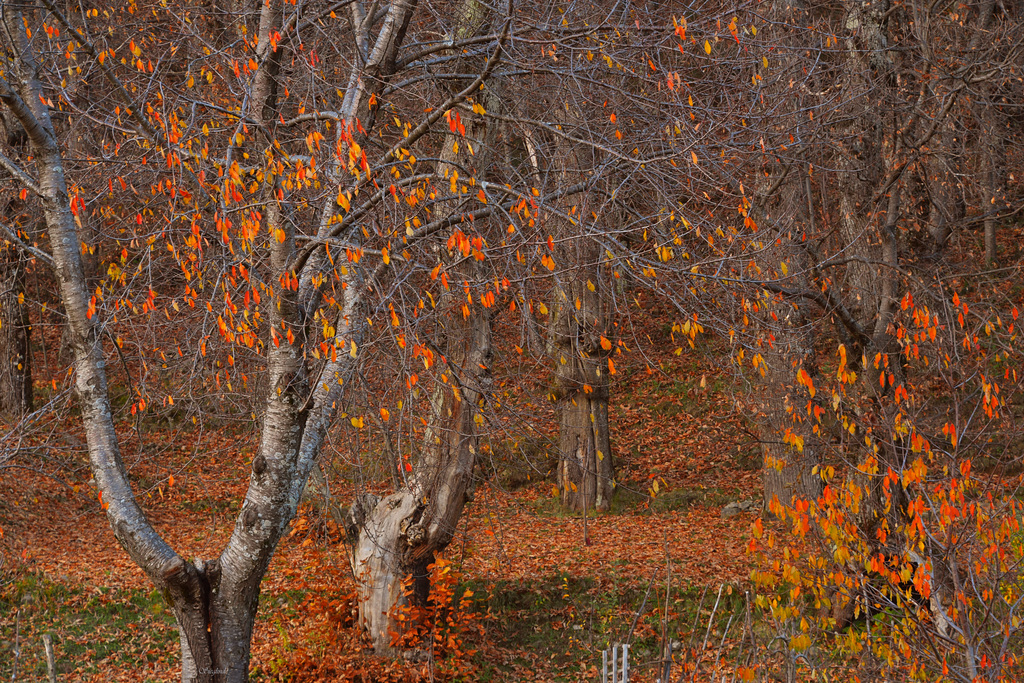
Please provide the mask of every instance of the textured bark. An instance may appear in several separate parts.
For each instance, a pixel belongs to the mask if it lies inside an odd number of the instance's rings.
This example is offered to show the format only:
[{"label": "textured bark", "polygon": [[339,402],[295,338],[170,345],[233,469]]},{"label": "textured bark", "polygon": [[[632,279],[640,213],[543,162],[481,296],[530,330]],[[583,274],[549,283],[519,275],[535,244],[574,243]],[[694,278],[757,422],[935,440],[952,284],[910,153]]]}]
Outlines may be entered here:
[{"label": "textured bark", "polygon": [[[281,335],[277,344],[267,344],[268,387],[260,442],[253,461],[248,490],[229,543],[217,559],[189,562],[180,557],[151,526],[134,497],[118,445],[110,402],[99,312],[89,311],[89,288],[82,262],[78,229],[70,208],[60,144],[50,119],[26,27],[18,8],[10,7],[3,13],[5,48],[14,61],[0,79],[0,98],[25,131],[34,157],[37,180],[5,159],[4,167],[39,197],[53,256],[40,255],[53,264],[67,321],[67,337],[74,361],[74,382],[88,444],[89,456],[100,499],[118,541],[167,598],[177,619],[182,647],[182,681],[239,682],[248,680],[250,646],[261,581],[277,544],[295,512],[303,488],[334,413],[341,381],[322,381],[328,372],[340,379],[350,358],[343,347],[356,335],[349,325],[358,297],[344,297],[344,318],[337,323],[340,361],[322,367],[313,395],[302,349],[311,316],[302,305],[316,306],[313,279],[300,272],[300,289],[277,288],[268,308],[268,325]],[[281,15],[277,3],[262,3],[257,52],[261,65],[253,79],[253,91],[247,116],[260,130],[279,115],[276,109],[277,69],[284,46],[272,47],[269,33],[280,25]],[[268,229],[283,231],[284,241],[271,240],[271,264],[276,273],[288,272],[295,255],[294,221],[286,220],[280,189],[268,176],[263,214]],[[395,4],[402,13],[401,26],[407,24],[414,2]],[[48,10],[59,17],[59,9],[50,4]],[[380,39],[393,43],[392,35]]]},{"label": "textured bark", "polygon": [[776,500],[782,507],[792,507],[794,499],[809,501],[817,500],[822,491],[822,477],[813,470],[819,463],[815,449],[805,444],[803,451],[797,452],[786,445],[773,442],[762,442],[762,447],[766,464],[763,482],[764,500],[765,509],[771,510]]},{"label": "textured bark", "polygon": [[[483,409],[490,379],[491,351],[491,312],[481,305],[481,296],[490,283],[473,248],[467,253],[450,241],[442,260],[453,287],[442,290],[437,309],[436,347],[447,364],[444,373],[448,380],[437,385],[431,396],[431,414],[424,436],[424,444],[413,473],[400,490],[380,500],[364,495],[351,506],[347,529],[353,572],[359,582],[360,619],[378,653],[394,652],[394,638],[408,628],[394,620],[398,610],[409,598],[422,604],[429,595],[428,564],[451,542],[466,502],[472,497],[473,477],[479,451],[479,425],[483,424]],[[486,178],[494,130],[485,116],[462,112],[465,137],[453,131],[445,135],[436,174],[438,187],[451,187],[434,218],[455,214],[461,201],[458,174],[468,172],[479,181]],[[457,40],[487,31],[493,13],[489,6],[477,0],[464,0],[459,9]],[[490,89],[477,94],[486,111],[496,111],[501,104]],[[481,71],[482,61],[475,59],[464,71]],[[403,585],[411,579],[413,591],[407,595]]]},{"label": "textured bark", "polygon": [[957,135],[952,123],[947,120],[938,139],[937,150],[929,160],[925,167],[928,176],[927,180],[929,200],[929,232],[932,243],[932,256],[937,257],[943,253],[951,237],[964,217],[966,208],[963,198],[963,189],[960,182],[959,148],[963,146],[957,139]]},{"label": "textured bark", "polygon": [[[25,298],[26,268],[29,255],[12,242],[2,242],[0,246],[0,415],[17,417],[33,409],[31,330]],[[27,150],[27,139],[23,128],[14,116],[5,111],[0,113],[0,139],[7,143],[4,152],[13,152],[12,157],[22,157]],[[11,195],[6,205],[2,218],[5,225],[27,229],[28,214],[25,202]]]},{"label": "textured bark", "polygon": [[[608,416],[610,384],[610,357],[613,352],[610,309],[605,275],[601,264],[603,250],[587,224],[554,216],[553,259],[557,268],[553,282],[548,330],[548,353],[553,363],[554,384],[552,396],[556,401],[559,420],[559,461],[557,473],[561,504],[572,511],[609,510],[612,500],[614,471]],[[566,188],[589,176],[589,169],[600,168],[599,152],[584,145],[557,140],[551,145],[549,170]],[[567,105],[563,123],[571,129],[580,125],[582,113]],[[582,196],[579,216],[594,215],[596,221],[602,218],[586,204],[588,197]],[[601,210],[606,221],[613,212]]]},{"label": "textured bark", "polygon": [[[893,67],[887,52],[887,40],[883,24],[890,3],[865,0],[847,0],[845,25],[851,36],[847,39],[846,72],[842,83],[843,99],[851,108],[847,126],[842,131],[842,150],[837,156],[839,199],[839,224],[842,240],[852,258],[844,267],[854,310],[866,330],[877,329],[875,323],[884,300],[883,283],[890,273],[880,273],[876,263],[882,261],[878,220],[879,208],[875,202],[875,194],[886,178],[886,152],[892,122],[884,119],[874,107],[879,105]],[[863,349],[852,349],[854,357]]]},{"label": "textured bark", "polygon": [[613,467],[608,418],[609,383],[608,364],[610,349],[602,348],[601,339],[610,335],[607,307],[602,300],[603,280],[599,274],[599,247],[593,240],[584,235],[574,235],[568,230],[561,235],[555,258],[557,263],[568,266],[556,281],[551,309],[549,350],[554,362],[555,387],[553,392],[558,404],[560,434],[559,441],[558,485],[562,506],[577,511],[593,508],[603,511],[609,509],[613,492]]},{"label": "textured bark", "polygon": [[994,106],[990,105],[984,109],[982,124],[983,165],[984,229],[985,264],[993,268],[997,263],[998,231],[998,215],[1002,202],[1002,193],[1005,162],[1005,145],[1000,132],[1000,126]]},{"label": "textured bark", "polygon": [[405,630],[395,621],[396,609],[404,603],[403,581],[412,578],[415,599],[421,601],[427,597],[430,582],[425,567],[450,543],[466,502],[471,498],[474,470],[479,450],[478,423],[482,424],[482,410],[490,373],[491,353],[491,328],[488,314],[476,308],[465,318],[460,303],[452,301],[445,316],[449,383],[437,388],[432,397],[432,414],[425,436],[424,449],[406,486],[381,500],[368,496],[358,499],[351,508],[347,532],[351,548],[351,565],[359,583],[360,619],[378,653],[392,652],[393,635]]},{"label": "textured bark", "polygon": [[33,393],[31,363],[30,328],[27,311],[24,301],[26,255],[10,244],[0,247],[0,414],[17,416],[31,410],[33,406]]},{"label": "textured bark", "polygon": [[609,510],[613,491],[612,480],[614,475],[609,434],[607,392],[602,396],[587,395],[580,392],[570,399],[563,399],[560,408],[560,421],[558,483],[562,505],[568,509],[576,511],[592,508],[602,511]]}]

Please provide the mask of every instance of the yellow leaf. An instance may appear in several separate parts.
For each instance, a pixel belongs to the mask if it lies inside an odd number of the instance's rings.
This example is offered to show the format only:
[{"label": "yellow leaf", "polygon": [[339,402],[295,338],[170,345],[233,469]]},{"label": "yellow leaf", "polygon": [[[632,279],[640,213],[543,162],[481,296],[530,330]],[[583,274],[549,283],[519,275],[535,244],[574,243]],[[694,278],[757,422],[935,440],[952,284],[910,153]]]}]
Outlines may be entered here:
[{"label": "yellow leaf", "polygon": [[707,54],[711,54],[711,47],[710,43],[706,40],[704,44],[704,49]]},{"label": "yellow leaf", "polygon": [[349,353],[350,357],[355,358],[356,358],[357,354],[357,345],[355,341],[351,341],[351,345]]},{"label": "yellow leaf", "polygon": [[692,161],[694,165],[698,165],[698,158],[695,152],[691,151],[691,155]]}]

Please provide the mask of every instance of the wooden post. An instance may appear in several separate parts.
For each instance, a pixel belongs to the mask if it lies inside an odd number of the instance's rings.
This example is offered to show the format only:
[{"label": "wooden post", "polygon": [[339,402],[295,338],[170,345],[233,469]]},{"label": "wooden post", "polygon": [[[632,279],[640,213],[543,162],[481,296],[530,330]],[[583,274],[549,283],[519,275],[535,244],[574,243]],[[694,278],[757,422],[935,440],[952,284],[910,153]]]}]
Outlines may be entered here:
[{"label": "wooden post", "polygon": [[48,679],[49,683],[56,683],[56,674],[54,653],[53,649],[52,638],[50,634],[45,634],[42,637],[46,658],[47,664]]}]

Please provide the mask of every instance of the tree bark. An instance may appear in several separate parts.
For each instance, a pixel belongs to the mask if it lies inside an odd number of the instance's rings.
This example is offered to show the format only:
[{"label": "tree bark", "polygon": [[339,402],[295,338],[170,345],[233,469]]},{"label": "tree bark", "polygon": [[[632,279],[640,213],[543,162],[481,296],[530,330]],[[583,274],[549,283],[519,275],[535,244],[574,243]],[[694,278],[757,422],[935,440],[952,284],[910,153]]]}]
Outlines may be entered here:
[{"label": "tree bark", "polygon": [[554,362],[555,387],[553,392],[558,404],[559,422],[559,447],[558,486],[562,505],[574,512],[592,508],[607,511],[611,503],[614,476],[608,417],[610,340],[607,308],[602,299],[604,283],[599,274],[599,246],[586,235],[573,234],[571,229],[563,232],[554,258],[557,264],[566,264],[566,270],[556,278],[550,320],[550,353]]},{"label": "tree bark", "polygon": [[956,139],[956,131],[952,120],[947,120],[938,139],[938,149],[925,165],[929,198],[929,232],[932,243],[932,256],[937,259],[944,251],[950,238],[965,215],[965,207],[962,187],[959,180],[960,173],[958,147],[962,146]]},{"label": "tree bark", "polygon": [[0,249],[0,350],[0,414],[16,417],[33,409],[33,390],[31,366],[30,329],[27,308],[24,302],[26,256],[13,245],[5,244]]},{"label": "tree bark", "polygon": [[998,114],[993,104],[989,103],[982,115],[983,174],[984,248],[986,266],[993,267],[997,266],[998,228],[998,217],[1002,196],[1003,172],[1005,165],[1005,148],[999,128]]},{"label": "tree bark", "polygon": [[[479,450],[478,425],[483,423],[483,410],[491,363],[491,327],[488,313],[476,307],[465,316],[458,301],[449,301],[446,326],[449,384],[440,386],[433,392],[431,418],[424,437],[425,444],[413,475],[402,489],[380,500],[364,494],[351,507],[346,531],[351,547],[350,561],[359,585],[360,619],[378,653],[394,652],[395,637],[407,628],[396,620],[397,610],[409,597],[422,604],[430,593],[427,566],[451,541],[465,505],[472,496],[473,474]],[[402,588],[406,580],[412,580],[412,594],[407,596]]]},{"label": "tree bark", "polygon": [[[451,541],[466,503],[471,499],[474,472],[479,451],[479,434],[491,371],[491,312],[482,304],[489,282],[482,263],[484,246],[483,238],[452,231],[441,265],[452,284],[441,289],[437,310],[435,357],[441,358],[443,379],[431,392],[431,416],[424,434],[424,444],[414,470],[401,489],[381,499],[368,495],[360,496],[350,508],[346,529],[351,551],[350,562],[358,583],[360,619],[377,653],[393,653],[408,625],[397,621],[398,610],[410,600],[421,605],[427,600],[431,584],[427,567]],[[436,172],[438,196],[444,199],[435,213],[437,219],[456,215],[466,198],[462,184],[486,178],[494,131],[486,116],[461,110],[445,135]],[[494,11],[480,0],[464,0],[458,8],[456,40],[486,33]],[[474,95],[487,111],[496,111],[501,104],[490,87]],[[470,73],[484,68],[479,59],[460,70]],[[464,125],[465,133],[458,131],[457,119]]]}]

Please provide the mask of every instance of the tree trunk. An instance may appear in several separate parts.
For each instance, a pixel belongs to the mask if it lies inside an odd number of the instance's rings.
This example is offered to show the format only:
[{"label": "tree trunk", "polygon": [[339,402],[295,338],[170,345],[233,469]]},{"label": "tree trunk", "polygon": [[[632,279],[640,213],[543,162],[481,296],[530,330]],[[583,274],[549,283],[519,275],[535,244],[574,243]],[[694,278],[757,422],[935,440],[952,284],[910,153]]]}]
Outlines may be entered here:
[{"label": "tree trunk", "polygon": [[[554,396],[559,416],[559,461],[557,472],[561,503],[567,509],[579,512],[593,508],[604,512],[610,508],[614,475],[608,416],[612,346],[609,314],[601,265],[602,252],[599,243],[585,232],[585,227],[563,218],[556,218],[558,226],[553,258],[558,268],[554,280],[549,328],[549,351],[554,367]],[[583,159],[594,152],[578,145],[573,147],[560,143],[555,145],[553,164],[566,187],[576,182],[579,169],[597,167],[596,159]],[[593,211],[583,204],[579,215],[588,215]]]},{"label": "tree trunk", "polygon": [[252,632],[257,609],[259,586],[258,580],[242,590],[222,590],[220,561],[182,562],[170,575],[169,599],[177,620],[182,653],[182,682],[187,683],[243,683],[248,680]]},{"label": "tree trunk", "polygon": [[993,105],[989,103],[983,115],[983,137],[984,171],[983,175],[984,219],[984,240],[985,262],[988,267],[995,267],[997,263],[997,239],[998,215],[1000,207],[1003,170],[1005,163],[1005,151],[1002,138],[1000,134],[997,114]]},{"label": "tree trunk", "polygon": [[[477,424],[481,423],[485,391],[490,372],[490,320],[487,312],[476,309],[465,318],[457,306],[450,306],[448,319],[454,322],[455,329],[450,329],[447,355],[450,384],[438,386],[432,398],[432,418],[425,434],[425,445],[414,474],[403,489],[380,500],[365,494],[352,505],[347,525],[347,535],[351,548],[350,562],[359,585],[360,618],[378,654],[395,651],[395,636],[403,633],[407,627],[397,622],[398,610],[408,596],[422,605],[430,591],[426,568],[451,541],[465,505],[472,495],[471,489],[478,448]],[[403,589],[406,580],[411,580],[413,590],[410,596]]]},{"label": "tree trunk", "polygon": [[24,303],[26,256],[17,248],[10,244],[0,247],[0,349],[0,414],[17,416],[31,410],[33,406],[33,393],[31,367],[30,328],[26,307]]},{"label": "tree trunk", "polygon": [[603,395],[577,393],[571,398],[562,399],[559,409],[560,415],[560,425],[558,481],[562,504],[565,508],[576,511],[592,508],[603,511],[608,510],[611,502],[613,473],[608,420],[608,395],[606,387]]},{"label": "tree trunk", "polygon": [[611,503],[614,476],[608,417],[610,343],[607,339],[608,319],[601,300],[601,282],[595,262],[598,255],[597,245],[583,237],[574,237],[570,248],[559,250],[559,256],[572,265],[555,286],[550,333],[555,379],[554,395],[558,403],[560,435],[559,440],[558,485],[562,506],[577,512],[592,508],[607,511]]},{"label": "tree trunk", "polygon": [[[439,380],[431,396],[431,416],[424,434],[424,445],[411,476],[400,490],[381,499],[363,494],[351,507],[346,526],[352,570],[357,579],[361,621],[378,653],[392,653],[403,644],[397,640],[410,626],[397,620],[400,608],[410,600],[415,604],[425,604],[431,586],[427,568],[451,541],[466,503],[471,499],[473,476],[479,450],[478,427],[483,424],[483,409],[491,372],[491,311],[485,302],[491,279],[482,266],[484,242],[481,236],[452,231],[441,259],[447,278],[435,311],[437,333],[433,347],[440,352]],[[485,179],[495,133],[486,116],[461,110],[445,135],[436,172],[439,203],[434,219],[455,218],[461,212],[467,191],[464,184]],[[494,10],[478,0],[463,0],[458,10],[456,40],[487,32]],[[501,104],[490,86],[474,95],[486,111],[498,111]],[[463,73],[482,72],[483,60],[468,58]],[[487,224],[470,224],[478,231]]]},{"label": "tree trunk", "polygon": [[932,243],[932,258],[938,258],[943,253],[950,238],[965,214],[965,206],[959,179],[960,175],[958,145],[953,121],[947,120],[943,125],[943,129],[939,139],[938,149],[925,165],[929,197],[929,232]]},{"label": "tree trunk", "polygon": [[406,581],[411,580],[424,598],[422,584],[429,581],[426,570],[429,560],[410,559],[412,548],[426,540],[420,522],[423,510],[408,489],[380,499],[367,493],[356,500],[350,509],[347,525],[348,539],[353,540],[350,559],[357,581],[360,622],[368,635],[376,652],[383,654],[396,651],[395,642],[407,627],[397,619],[399,606],[406,602]]},{"label": "tree trunk", "polygon": [[814,468],[819,462],[813,448],[806,445],[802,452],[795,452],[780,444],[770,443],[762,443],[765,462],[763,485],[764,489],[764,508],[772,511],[776,503],[784,507],[792,507],[794,499],[814,501],[822,494],[822,480],[820,475],[814,472]]},{"label": "tree trunk", "polygon": [[609,509],[612,496],[613,464],[608,421],[609,379],[607,363],[611,344],[604,342],[608,349],[603,348],[601,339],[607,339],[607,322],[600,296],[601,281],[594,263],[598,255],[597,245],[581,236],[571,238],[570,245],[558,250],[557,258],[568,264],[570,269],[561,277],[554,290],[550,329],[550,353],[554,361],[555,386],[553,394],[558,403],[560,435],[559,442],[558,484],[562,506],[577,512],[592,508],[604,511]]}]

